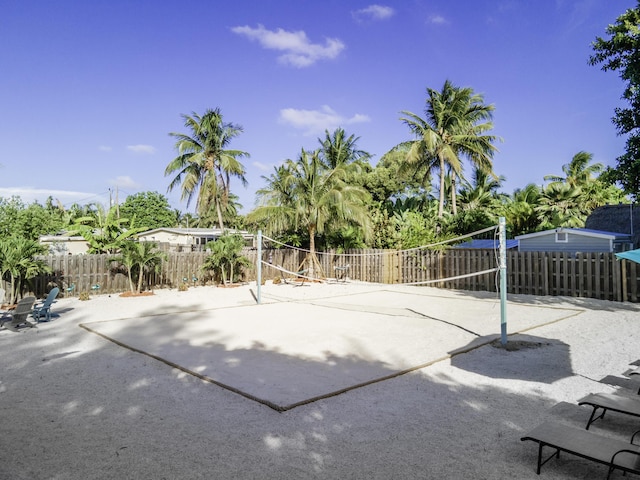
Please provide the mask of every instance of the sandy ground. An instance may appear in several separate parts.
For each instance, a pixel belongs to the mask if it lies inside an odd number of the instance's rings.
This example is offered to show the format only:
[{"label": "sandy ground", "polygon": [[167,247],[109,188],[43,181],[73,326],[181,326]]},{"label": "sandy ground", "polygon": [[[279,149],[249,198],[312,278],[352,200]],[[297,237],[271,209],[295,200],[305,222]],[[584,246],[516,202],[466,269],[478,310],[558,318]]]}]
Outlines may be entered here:
[{"label": "sandy ground", "polygon": [[[606,468],[566,454],[544,466],[540,477],[535,474],[537,444],[519,441],[522,434],[548,419],[584,427],[591,411],[575,402],[589,392],[630,392],[598,381],[607,375],[621,376],[640,355],[638,341],[639,306],[594,300],[519,296],[508,298],[509,344],[530,347],[511,351],[488,344],[499,335],[499,301],[488,294],[350,284],[266,285],[261,290],[262,305],[255,305],[256,285],[228,289],[200,287],[184,292],[161,290],[151,297],[125,298],[98,294],[90,300],[60,299],[54,306],[55,320],[21,332],[0,331],[0,479],[208,479],[212,478],[269,479],[296,478],[375,479],[505,478],[606,478]],[[590,428],[598,434],[627,439],[640,427],[640,420],[611,413]]]}]

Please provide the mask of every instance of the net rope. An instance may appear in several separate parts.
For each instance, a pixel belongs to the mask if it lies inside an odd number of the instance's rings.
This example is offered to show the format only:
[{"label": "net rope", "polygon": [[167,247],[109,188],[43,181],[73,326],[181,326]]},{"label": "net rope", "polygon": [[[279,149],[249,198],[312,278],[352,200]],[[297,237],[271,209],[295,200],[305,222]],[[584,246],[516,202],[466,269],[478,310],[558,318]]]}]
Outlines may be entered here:
[{"label": "net rope", "polygon": [[[296,271],[274,264],[271,258],[267,261],[260,260],[262,265],[280,272],[285,283],[289,283],[284,275],[303,283],[307,280],[313,282],[338,281],[337,275],[339,270],[343,276],[342,280],[346,280],[351,264],[344,263],[345,259],[363,257],[375,257],[389,255],[389,250],[376,252],[354,253],[313,252],[317,257],[330,256],[333,260],[336,278],[326,278],[322,272],[320,278],[311,273],[308,268],[303,268],[306,259],[312,254],[311,250],[293,246],[264,235],[263,241],[272,243],[286,249],[292,250],[306,255],[304,259]],[[496,292],[498,291],[499,271],[499,252],[497,247],[498,241],[498,224],[474,232],[449,239],[408,249],[392,251],[394,255],[401,256],[460,241],[493,231],[493,251],[494,267],[473,272],[465,273],[448,277],[408,282],[394,282],[393,285],[427,286],[433,284],[448,282],[472,277],[495,273]],[[336,260],[341,260],[340,265],[336,265]]]}]

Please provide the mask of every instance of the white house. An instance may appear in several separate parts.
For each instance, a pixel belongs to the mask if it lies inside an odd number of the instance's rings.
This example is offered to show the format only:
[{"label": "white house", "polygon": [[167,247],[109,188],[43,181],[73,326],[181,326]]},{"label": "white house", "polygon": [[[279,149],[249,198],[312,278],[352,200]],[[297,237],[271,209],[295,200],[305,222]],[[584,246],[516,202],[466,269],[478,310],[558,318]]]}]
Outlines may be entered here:
[{"label": "white house", "polygon": [[137,235],[138,241],[150,241],[158,243],[160,245],[168,245],[169,250],[176,251],[201,250],[209,242],[214,241],[221,237],[224,233],[241,235],[245,241],[245,245],[253,247],[255,240],[255,236],[247,231],[241,231],[229,229],[222,230],[218,228],[167,228],[163,227],[150,230]]}]

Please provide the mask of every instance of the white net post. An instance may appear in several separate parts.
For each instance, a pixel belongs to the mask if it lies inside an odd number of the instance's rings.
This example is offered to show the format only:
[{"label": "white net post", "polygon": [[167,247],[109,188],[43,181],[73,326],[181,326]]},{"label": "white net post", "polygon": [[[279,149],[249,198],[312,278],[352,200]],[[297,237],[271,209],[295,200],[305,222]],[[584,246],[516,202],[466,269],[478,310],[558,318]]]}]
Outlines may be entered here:
[{"label": "white net post", "polygon": [[257,304],[261,304],[261,295],[262,273],[262,231],[258,229],[257,238],[257,275],[256,298]]},{"label": "white net post", "polygon": [[500,280],[500,294],[501,316],[501,343],[504,347],[507,342],[507,315],[506,311],[507,305],[507,276],[506,247],[506,222],[504,217],[499,217],[499,258]]}]

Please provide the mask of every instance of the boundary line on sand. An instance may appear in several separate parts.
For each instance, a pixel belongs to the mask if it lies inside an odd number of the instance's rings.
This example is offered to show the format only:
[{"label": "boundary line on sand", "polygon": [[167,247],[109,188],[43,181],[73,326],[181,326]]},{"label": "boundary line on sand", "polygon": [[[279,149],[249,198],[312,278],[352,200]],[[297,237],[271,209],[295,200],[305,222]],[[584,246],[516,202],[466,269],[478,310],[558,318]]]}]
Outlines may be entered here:
[{"label": "boundary line on sand", "polygon": [[[131,351],[151,358],[206,382],[268,407],[281,413],[325,399],[337,396],[351,391],[398,377],[430,366],[435,364],[472,351],[485,346],[500,338],[500,334],[488,335],[485,340],[469,346],[454,350],[448,354],[421,364],[386,375],[320,395],[286,405],[280,405],[265,399],[261,398],[197,372],[182,366],[172,361],[127,344],[97,331],[85,324],[78,324],[80,328],[97,335],[121,347]],[[548,322],[511,333],[509,337],[563,321],[574,317],[587,311],[583,309],[577,309],[557,307],[559,309],[574,311],[571,314]],[[99,321],[90,323],[103,323]]]}]

